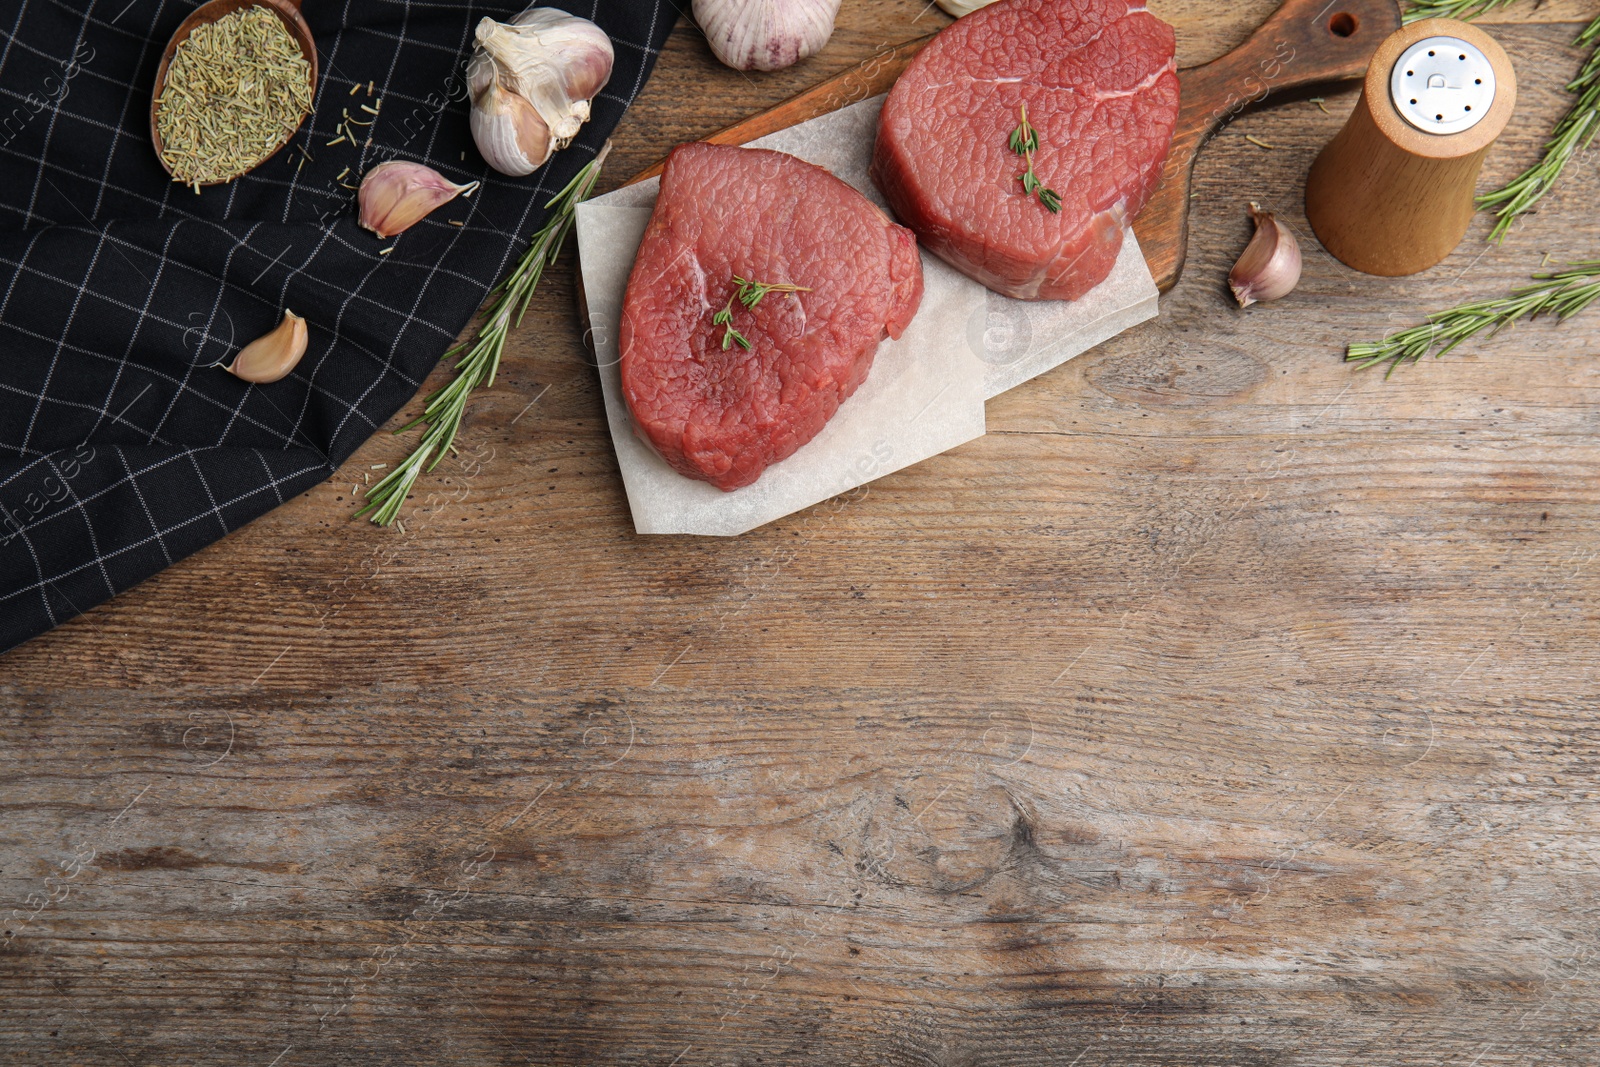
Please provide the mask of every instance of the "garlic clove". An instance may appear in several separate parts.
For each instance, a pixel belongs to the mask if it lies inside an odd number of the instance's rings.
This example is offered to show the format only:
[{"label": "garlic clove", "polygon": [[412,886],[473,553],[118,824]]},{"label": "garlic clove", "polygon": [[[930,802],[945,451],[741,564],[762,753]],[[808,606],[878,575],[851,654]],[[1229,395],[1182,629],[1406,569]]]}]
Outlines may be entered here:
[{"label": "garlic clove", "polygon": [[405,161],[389,161],[376,166],[364,176],[358,195],[359,223],[383,239],[402,233],[440,206],[463,194],[470,196],[480,183],[457,185],[426,165]]},{"label": "garlic clove", "polygon": [[473,102],[472,129],[481,152],[494,168],[514,177],[530,173],[571,142],[591,114],[591,100],[608,84],[615,60],[610,38],[596,24],[558,9],[533,7],[504,24],[487,17],[478,22],[474,55],[468,66],[468,88]]},{"label": "garlic clove", "polygon": [[770,71],[785,68],[820,51],[831,36],[842,0],[695,0],[693,7],[694,16],[719,60],[734,69]]},{"label": "garlic clove", "polygon": [[1256,225],[1255,234],[1228,277],[1230,287],[1241,308],[1247,307],[1254,303],[1275,300],[1285,296],[1296,287],[1302,273],[1302,256],[1298,242],[1292,231],[1277,221],[1273,213],[1261,210],[1259,203],[1251,202],[1248,209]]},{"label": "garlic clove", "polygon": [[994,0],[937,0],[940,7],[945,11],[955,17],[959,18],[994,2]]},{"label": "garlic clove", "polygon": [[283,378],[291,372],[306,352],[308,344],[308,328],[305,320],[286,309],[282,322],[270,332],[245,346],[225,369],[240,379],[257,384],[270,384]]},{"label": "garlic clove", "polygon": [[508,176],[518,177],[533,173],[560,147],[545,122],[524,98],[500,88],[496,82],[492,82],[472,108],[470,120],[473,137],[486,161],[497,171]]}]

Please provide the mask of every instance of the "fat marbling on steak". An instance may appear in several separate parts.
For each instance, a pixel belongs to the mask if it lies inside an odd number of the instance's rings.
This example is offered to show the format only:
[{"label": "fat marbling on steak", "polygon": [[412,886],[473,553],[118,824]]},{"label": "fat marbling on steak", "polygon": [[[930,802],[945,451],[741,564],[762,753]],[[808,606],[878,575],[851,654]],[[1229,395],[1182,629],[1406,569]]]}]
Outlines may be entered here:
[{"label": "fat marbling on steak", "polygon": [[[822,168],[774,151],[695,143],[675,148],[662,175],[660,193],[626,288],[619,340],[623,392],[641,435],[676,471],[726,490],[741,488],[812,439],[867,376],[880,341],[901,336],[922,300],[923,274],[915,238],[856,190]],[[806,288],[796,293],[771,292],[750,308],[736,298],[736,278]],[[730,327],[749,343],[749,348],[728,341]],[[731,322],[713,322],[722,310],[731,308]]]},{"label": "fat marbling on steak", "polygon": [[[1000,0],[950,25],[916,57],[889,94],[883,109],[874,153],[873,178],[895,211],[927,247],[969,276],[1003,295],[1025,299],[1078,299],[1110,274],[1121,247],[1124,224],[1136,217],[1158,185],[1178,112],[1174,30],[1145,10],[1142,0]],[[1061,211],[1054,215],[1018,181],[1027,164],[1009,142],[1024,107],[1041,143],[1033,158],[1038,179],[1061,197]]]}]

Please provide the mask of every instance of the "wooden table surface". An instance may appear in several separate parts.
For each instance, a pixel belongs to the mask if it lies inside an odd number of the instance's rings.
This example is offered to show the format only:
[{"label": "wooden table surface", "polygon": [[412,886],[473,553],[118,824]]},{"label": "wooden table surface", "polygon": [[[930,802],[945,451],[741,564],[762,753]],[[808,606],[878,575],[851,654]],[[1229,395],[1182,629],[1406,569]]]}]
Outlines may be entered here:
[{"label": "wooden table surface", "polygon": [[[1600,531],[1600,308],[1559,328],[1540,323],[1385,379],[1340,362],[1345,341],[1379,336],[1460,299],[1499,295],[1542,263],[1597,255],[1600,183],[1592,152],[1502,247],[1485,246],[1486,218],[1447,262],[1412,280],[1365,278],[1307,244],[1306,278],[1290,300],[1240,313],[1222,283],[1248,236],[1247,199],[1277,207],[1304,237],[1303,175],[1355,102],[1349,91],[1241,117],[1201,155],[1189,269],[1153,321],[992,402],[985,438],[736,540],[635,537],[575,312],[571,259],[547,278],[494,390],[474,400],[459,456],[422,481],[400,532],[347,521],[361,472],[404,455],[410,439],[374,438],[334,481],[0,662],[0,1059],[9,1064],[528,1064],[1593,1065],[1600,1057]],[[617,137],[610,186],[665,152],[948,20],[924,0],[848,0],[823,55],[770,77],[721,70],[686,20]],[[1523,104],[1484,174],[1496,185],[1536,158],[1580,55],[1567,45],[1594,3],[1554,0],[1484,21],[1517,61]],[[1272,1],[1151,3],[1177,26],[1184,64],[1219,55],[1271,10]]]}]

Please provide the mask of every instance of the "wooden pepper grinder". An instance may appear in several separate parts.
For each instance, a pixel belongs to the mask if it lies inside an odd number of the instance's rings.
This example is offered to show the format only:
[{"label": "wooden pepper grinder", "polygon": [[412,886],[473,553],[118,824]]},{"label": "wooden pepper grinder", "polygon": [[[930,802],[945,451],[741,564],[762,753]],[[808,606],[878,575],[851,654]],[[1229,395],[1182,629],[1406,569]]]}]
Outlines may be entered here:
[{"label": "wooden pepper grinder", "polygon": [[1486,33],[1466,23],[1443,18],[1418,21],[1399,29],[1380,44],[1369,66],[1361,97],[1345,126],[1315,161],[1307,184],[1306,207],[1309,223],[1327,250],[1353,268],[1376,276],[1414,275],[1441,261],[1461,242],[1473,218],[1475,188],[1484,157],[1513,114],[1516,98],[1516,75],[1504,50]]}]

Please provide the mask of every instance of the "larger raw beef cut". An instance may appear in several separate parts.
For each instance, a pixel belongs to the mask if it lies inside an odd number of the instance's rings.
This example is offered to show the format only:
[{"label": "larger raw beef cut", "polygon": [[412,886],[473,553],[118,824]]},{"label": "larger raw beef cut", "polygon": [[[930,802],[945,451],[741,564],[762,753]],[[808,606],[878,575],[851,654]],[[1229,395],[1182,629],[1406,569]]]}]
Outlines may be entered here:
[{"label": "larger raw beef cut", "polygon": [[[1120,251],[1125,224],[1138,215],[1159,182],[1177,117],[1179,92],[1173,29],[1130,0],[1001,0],[952,24],[919,54],[893,88],[884,106],[874,153],[873,177],[899,217],[915,231],[923,244],[969,276],[1001,294],[1024,299],[1078,299],[1109,275]],[[1055,214],[1021,184],[1027,162],[1010,144],[1024,108],[1040,144],[1033,156],[1036,176],[1062,200]]]},{"label": "larger raw beef cut", "polygon": [[[862,194],[824,169],[783,153],[697,143],[678,147],[668,158],[657,202],[628,282],[619,334],[622,391],[643,437],[675,470],[728,491],[750,484],[766,469],[810,441],[867,376],[880,341],[901,336],[920,304],[924,280],[914,234],[895,224]],[[737,280],[802,287],[802,292],[771,291],[747,307]]]}]

